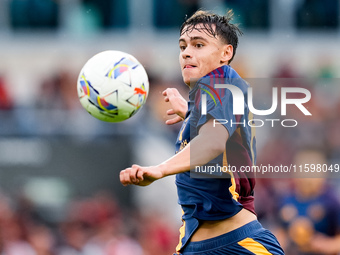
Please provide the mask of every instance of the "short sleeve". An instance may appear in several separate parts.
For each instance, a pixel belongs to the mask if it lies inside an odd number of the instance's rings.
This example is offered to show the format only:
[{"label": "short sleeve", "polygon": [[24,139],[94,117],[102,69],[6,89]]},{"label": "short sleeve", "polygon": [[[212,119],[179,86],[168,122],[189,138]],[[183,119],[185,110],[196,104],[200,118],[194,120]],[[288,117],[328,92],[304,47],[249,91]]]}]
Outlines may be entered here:
[{"label": "short sleeve", "polygon": [[197,115],[198,119],[197,124],[197,132],[201,126],[205,124],[208,120],[212,118],[221,123],[227,130],[229,134],[229,137],[231,137],[235,131],[237,127],[237,119],[233,112],[233,100],[232,93],[227,89],[223,89],[213,90],[217,93],[213,93],[205,89],[205,90],[201,91],[201,94],[206,94],[206,114],[202,114],[202,100],[199,100],[198,108],[196,109],[199,113]]}]

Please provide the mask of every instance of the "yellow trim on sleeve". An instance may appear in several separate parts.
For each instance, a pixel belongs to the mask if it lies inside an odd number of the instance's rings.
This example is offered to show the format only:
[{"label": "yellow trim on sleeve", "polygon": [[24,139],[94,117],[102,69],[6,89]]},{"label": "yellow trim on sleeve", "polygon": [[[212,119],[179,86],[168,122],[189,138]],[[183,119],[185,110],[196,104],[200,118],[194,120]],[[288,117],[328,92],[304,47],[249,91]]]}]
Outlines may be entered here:
[{"label": "yellow trim on sleeve", "polygon": [[[233,199],[237,201],[239,197],[239,195],[236,191],[236,184],[234,175],[231,171],[227,171],[227,173],[229,173],[231,177],[231,181],[232,185],[229,188],[229,190],[233,198]],[[227,158],[226,151],[224,151],[223,156],[223,166],[227,167],[228,169],[228,163]]]}]

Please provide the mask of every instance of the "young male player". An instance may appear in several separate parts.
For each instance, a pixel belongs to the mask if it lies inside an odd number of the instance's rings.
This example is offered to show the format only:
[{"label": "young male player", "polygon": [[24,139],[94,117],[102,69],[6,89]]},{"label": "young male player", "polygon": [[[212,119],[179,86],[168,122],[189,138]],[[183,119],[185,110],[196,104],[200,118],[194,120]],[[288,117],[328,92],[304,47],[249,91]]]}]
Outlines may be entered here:
[{"label": "young male player", "polygon": [[[198,11],[184,22],[180,30],[179,46],[180,50],[179,60],[182,71],[183,80],[190,88],[189,96],[190,100],[188,105],[176,89],[168,89],[164,91],[165,101],[170,103],[171,107],[167,114],[176,116],[166,123],[171,124],[184,120],[176,144],[176,155],[157,166],[143,167],[135,165],[120,172],[120,180],[123,185],[133,184],[143,186],[149,185],[154,181],[169,175],[176,174],[176,182],[180,204],[183,211],[183,224],[180,230],[180,238],[176,254],[284,254],[275,237],[258,222],[254,210],[253,191],[256,180],[239,172],[227,172],[228,178],[191,178],[190,171],[196,167],[205,165],[234,166],[239,170],[243,166],[250,166],[255,164],[255,138],[249,125],[242,125],[248,121],[249,110],[245,101],[245,115],[233,115],[232,106],[232,93],[226,89],[214,89],[214,84],[221,84],[225,83],[234,85],[243,91],[245,100],[247,96],[247,85],[229,65],[235,54],[238,43],[238,35],[240,31],[236,26],[230,23],[231,15],[221,16],[203,11]],[[202,111],[201,94],[206,94],[206,110]]]}]

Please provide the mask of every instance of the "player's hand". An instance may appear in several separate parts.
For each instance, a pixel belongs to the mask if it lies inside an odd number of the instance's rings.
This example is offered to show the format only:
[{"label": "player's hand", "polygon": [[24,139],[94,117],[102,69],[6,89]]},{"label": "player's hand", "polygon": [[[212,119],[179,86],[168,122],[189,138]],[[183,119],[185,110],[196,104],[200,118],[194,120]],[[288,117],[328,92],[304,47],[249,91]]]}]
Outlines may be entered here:
[{"label": "player's hand", "polygon": [[147,167],[142,167],[138,165],[132,165],[132,167],[126,169],[121,171],[120,174],[120,182],[125,186],[132,184],[142,186],[146,186],[159,179],[163,177],[164,177],[164,175],[160,167],[155,166]]},{"label": "player's hand", "polygon": [[167,115],[171,115],[169,116],[176,115],[171,119],[167,120],[166,123],[167,125],[171,125],[179,122],[183,120],[184,120],[188,107],[187,102],[180,94],[177,89],[173,88],[168,88],[163,92],[164,100],[165,102],[169,102],[171,108],[167,111]]}]

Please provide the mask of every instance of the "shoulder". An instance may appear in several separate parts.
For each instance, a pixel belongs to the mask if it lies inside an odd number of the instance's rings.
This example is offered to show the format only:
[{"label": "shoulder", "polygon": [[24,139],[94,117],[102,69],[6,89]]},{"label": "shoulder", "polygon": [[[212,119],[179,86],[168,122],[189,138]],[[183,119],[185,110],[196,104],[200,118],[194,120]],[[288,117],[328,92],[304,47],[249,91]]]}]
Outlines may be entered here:
[{"label": "shoulder", "polygon": [[220,67],[221,72],[223,70],[224,77],[233,78],[241,78],[241,76],[237,73],[235,69],[234,70],[231,66],[227,65],[225,65],[223,66]]},{"label": "shoulder", "polygon": [[220,73],[222,73],[223,82],[226,84],[229,84],[237,87],[242,90],[243,93],[246,94],[249,87],[249,84],[238,74],[236,70],[234,70],[231,66],[227,65],[224,65],[217,69]]}]

